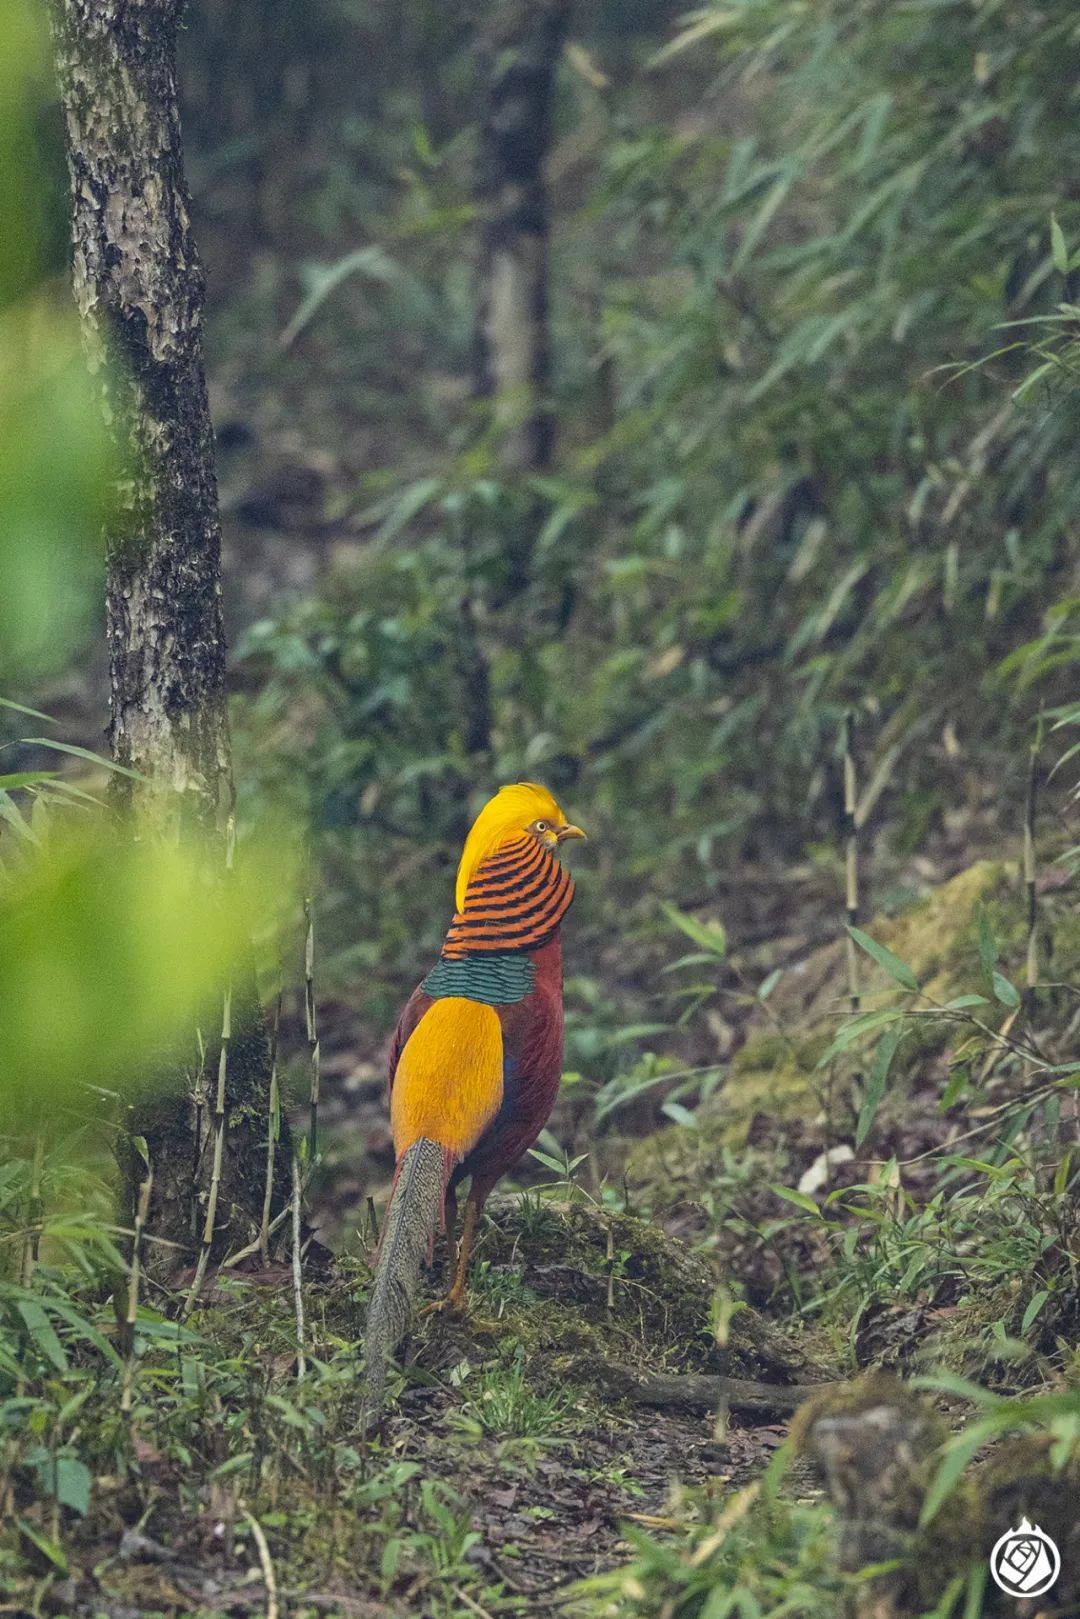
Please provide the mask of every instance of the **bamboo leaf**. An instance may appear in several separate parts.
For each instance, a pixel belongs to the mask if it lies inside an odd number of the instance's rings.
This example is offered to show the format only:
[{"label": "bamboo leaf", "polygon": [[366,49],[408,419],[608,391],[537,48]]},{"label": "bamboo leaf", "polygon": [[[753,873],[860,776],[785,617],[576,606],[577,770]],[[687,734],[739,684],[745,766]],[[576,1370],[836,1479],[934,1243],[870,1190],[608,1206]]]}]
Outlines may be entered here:
[{"label": "bamboo leaf", "polygon": [[892,952],[858,928],[850,926],[847,931],[859,947],[867,954],[896,982],[908,991],[917,992],[919,988],[919,983],[912,970]]},{"label": "bamboo leaf", "polygon": [[905,1025],[901,1022],[889,1028],[878,1044],[867,1078],[866,1086],[855,1133],[855,1147],[860,1147],[868,1134],[884,1094],[887,1076],[898,1047],[905,1033]]},{"label": "bamboo leaf", "polygon": [[727,951],[727,937],[725,928],[720,923],[703,923],[683,912],[670,903],[664,903],[662,908],[669,919],[685,934],[716,958],[723,959]]},{"label": "bamboo leaf", "polygon": [[1021,1335],[1026,1334],[1045,1304],[1050,1295],[1050,1289],[1041,1289],[1034,1294],[1026,1307],[1021,1324]]},{"label": "bamboo leaf", "polygon": [[861,1038],[877,1029],[896,1022],[904,1017],[903,1009],[896,1007],[890,1007],[853,1017],[844,1023],[816,1065],[818,1069],[825,1067],[836,1056]]},{"label": "bamboo leaf", "polygon": [[759,987],[757,993],[757,1000],[762,1003],[767,1001],[783,973],[783,968],[776,968],[768,974]]},{"label": "bamboo leaf", "polygon": [[8,791],[49,781],[55,778],[56,773],[47,771],[26,771],[0,776],[0,790]]},{"label": "bamboo leaf", "polygon": [[80,758],[95,765],[131,779],[146,783],[149,779],[144,774],[120,764],[81,746],[39,737],[25,738],[27,745],[39,746]]},{"label": "bamboo leaf", "polygon": [[819,1219],[823,1218],[821,1210],[812,1197],[793,1188],[777,1184],[772,1184],[770,1189],[775,1195],[810,1213]]},{"label": "bamboo leaf", "polygon": [[691,15],[688,26],[649,60],[648,67],[655,68],[662,65],[673,57],[713,34],[731,25],[738,17],[738,12],[734,10],[708,9]]},{"label": "bamboo leaf", "polygon": [[1012,983],[999,971],[996,969],[992,971],[991,980],[994,994],[998,1001],[1010,1009],[1014,1009],[1020,1006],[1021,1000],[1020,994]]},{"label": "bamboo leaf", "polygon": [[1064,276],[1069,270],[1069,253],[1063,232],[1055,214],[1051,214],[1050,221],[1051,256],[1055,269]]},{"label": "bamboo leaf", "polygon": [[946,1446],[944,1456],[924,1501],[919,1521],[920,1527],[925,1527],[932,1521],[955,1486],[971,1458],[985,1439],[986,1435],[981,1425],[977,1425],[959,1435]]},{"label": "bamboo leaf", "polygon": [[16,1310],[21,1317],[32,1340],[57,1371],[63,1373],[68,1370],[68,1360],[58,1336],[41,1305],[34,1299],[18,1299],[16,1303]]},{"label": "bamboo leaf", "polygon": [[0,697],[0,707],[29,716],[49,724],[57,723],[52,717],[40,711],[9,699]]},{"label": "bamboo leaf", "polygon": [[45,1558],[65,1576],[69,1573],[70,1567],[62,1547],[21,1518],[17,1518],[16,1522],[20,1530]]}]

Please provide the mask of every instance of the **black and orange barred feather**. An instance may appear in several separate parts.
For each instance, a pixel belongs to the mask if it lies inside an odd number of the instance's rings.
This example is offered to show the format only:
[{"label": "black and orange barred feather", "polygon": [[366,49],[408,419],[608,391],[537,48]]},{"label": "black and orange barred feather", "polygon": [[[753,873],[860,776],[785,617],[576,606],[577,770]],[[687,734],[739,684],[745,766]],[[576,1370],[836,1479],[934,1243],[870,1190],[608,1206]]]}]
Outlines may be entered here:
[{"label": "black and orange barred feather", "polygon": [[502,846],[495,855],[480,864],[467,887],[463,908],[454,914],[442,951],[443,960],[463,960],[475,954],[537,949],[554,933],[567,913],[574,896],[573,879],[555,856],[528,833]]}]

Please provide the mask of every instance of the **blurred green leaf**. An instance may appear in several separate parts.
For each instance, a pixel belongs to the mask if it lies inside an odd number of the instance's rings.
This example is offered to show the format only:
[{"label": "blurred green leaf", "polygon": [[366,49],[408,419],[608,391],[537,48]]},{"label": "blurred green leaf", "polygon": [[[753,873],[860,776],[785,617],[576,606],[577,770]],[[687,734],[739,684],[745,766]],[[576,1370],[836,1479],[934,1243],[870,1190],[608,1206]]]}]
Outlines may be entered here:
[{"label": "blurred green leaf", "polygon": [[906,1031],[904,1023],[900,1022],[887,1029],[878,1044],[868,1073],[855,1133],[855,1148],[861,1146],[870,1130],[884,1094],[887,1077],[898,1047]]},{"label": "blurred green leaf", "polygon": [[813,1215],[819,1219],[823,1218],[821,1210],[813,1198],[793,1188],[777,1184],[773,1184],[770,1189],[775,1195]]},{"label": "blurred green leaf", "polygon": [[254,924],[291,900],[289,864],[276,844],[269,865],[253,847],[227,885],[213,875],[221,860],[196,845],[175,848],[129,843],[106,817],[78,830],[53,823],[41,855],[31,852],[0,880],[0,1025],[5,1032],[0,1052],[0,1085],[6,1117],[52,1122],[57,1102],[71,1102],[82,1085],[118,1086],[152,1082],[176,1041],[193,1053],[195,1023],[210,1015],[234,965],[246,955]]},{"label": "blurred green leaf", "polygon": [[727,938],[726,931],[720,923],[703,923],[685,913],[670,903],[664,903],[662,908],[671,922],[685,934],[715,958],[721,960],[727,955]]},{"label": "blurred green leaf", "polygon": [[877,963],[886,973],[893,980],[906,990],[917,992],[920,984],[911,969],[892,952],[857,927],[848,927],[847,931],[859,947]]},{"label": "blurred green leaf", "polygon": [[1052,259],[1056,270],[1063,275],[1067,274],[1069,270],[1069,254],[1064,235],[1056,216],[1052,214],[1050,221],[1050,230]]}]

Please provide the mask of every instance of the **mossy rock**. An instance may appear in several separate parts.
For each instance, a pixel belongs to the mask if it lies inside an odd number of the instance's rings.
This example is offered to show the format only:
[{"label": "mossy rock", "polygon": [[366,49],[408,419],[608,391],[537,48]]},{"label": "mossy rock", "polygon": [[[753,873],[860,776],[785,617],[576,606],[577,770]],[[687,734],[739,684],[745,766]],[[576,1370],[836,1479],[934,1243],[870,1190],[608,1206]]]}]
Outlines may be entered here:
[{"label": "mossy rock", "polygon": [[[921,1520],[926,1496],[940,1468],[948,1428],[936,1410],[911,1387],[880,1371],[831,1389],[807,1402],[796,1414],[791,1433],[798,1451],[813,1458],[825,1477],[836,1513],[840,1564],[850,1569],[878,1563],[882,1573],[866,1587],[872,1599],[860,1612],[903,1614],[929,1611],[951,1579],[964,1580],[973,1567],[984,1566],[997,1538],[1026,1519],[1042,1528],[1058,1546],[1063,1567],[1052,1596],[1054,1612],[1072,1613],[1080,1590],[1080,1514],[1080,1447],[1073,1443],[1062,1457],[1060,1442],[1047,1432],[996,1442],[988,1458],[969,1467],[955,1483],[928,1524]],[[1015,1600],[1001,1596],[987,1581],[981,1614],[1015,1614]]]},{"label": "mossy rock", "polygon": [[[753,1016],[746,1041],[733,1058],[723,1085],[698,1111],[695,1130],[673,1125],[633,1151],[629,1161],[631,1184],[647,1189],[655,1184],[658,1160],[668,1178],[675,1163],[678,1176],[710,1151],[744,1146],[753,1136],[756,1119],[774,1126],[823,1117],[825,1076],[817,1066],[847,1009],[848,980],[845,943],[837,939],[784,970],[767,1007]],[[1015,868],[1001,862],[982,861],[966,869],[895,917],[876,917],[866,931],[910,967],[928,996],[941,1003],[964,991],[982,987],[978,948],[978,913],[983,908],[1001,949],[1003,964],[1022,953],[1024,934],[1023,907]],[[941,1025],[929,1026],[926,1035],[909,1033],[892,1073],[897,1077],[944,1044],[948,1032]],[[860,984],[867,997],[896,986],[864,955],[859,955]],[[846,1098],[845,1064],[837,1063],[833,1076],[833,1108],[842,1108]],[[865,1053],[855,1049],[846,1070],[857,1068]],[[1080,926],[1073,929],[1080,962]]]},{"label": "mossy rock", "polygon": [[[980,907],[987,908],[1005,956],[1023,935],[1022,901],[1017,868],[1005,862],[980,861],[965,869],[894,916],[875,916],[863,929],[911,968],[925,992],[942,1001],[971,986],[971,976],[978,973],[977,914]],[[845,941],[839,938],[786,969],[769,999],[770,1024],[778,1024],[800,1039],[834,1022],[846,1009],[848,986]],[[895,987],[885,973],[861,953],[858,959],[860,986],[864,994]],[[764,1012],[756,1017],[755,1028],[764,1030],[766,1019]]]}]

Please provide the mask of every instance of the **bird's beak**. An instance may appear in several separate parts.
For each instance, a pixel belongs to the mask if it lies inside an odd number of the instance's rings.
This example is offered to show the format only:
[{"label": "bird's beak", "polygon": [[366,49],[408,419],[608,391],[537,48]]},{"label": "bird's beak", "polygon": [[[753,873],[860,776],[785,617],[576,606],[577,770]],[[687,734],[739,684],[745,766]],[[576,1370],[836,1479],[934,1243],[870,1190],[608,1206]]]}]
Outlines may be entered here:
[{"label": "bird's beak", "polygon": [[586,840],[586,833],[576,825],[568,824],[558,829],[556,836],[556,841],[559,845],[568,840]]}]

